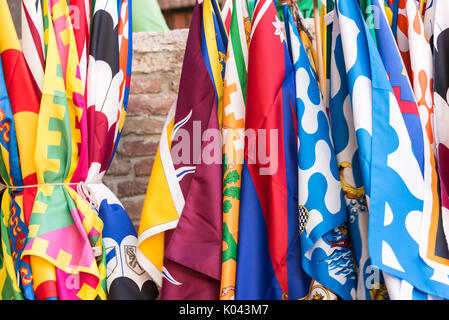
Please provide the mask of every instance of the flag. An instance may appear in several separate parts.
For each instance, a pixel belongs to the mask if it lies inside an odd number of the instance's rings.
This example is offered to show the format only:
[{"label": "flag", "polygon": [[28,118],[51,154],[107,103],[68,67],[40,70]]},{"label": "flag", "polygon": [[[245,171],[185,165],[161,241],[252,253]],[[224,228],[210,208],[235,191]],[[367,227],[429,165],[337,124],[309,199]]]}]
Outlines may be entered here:
[{"label": "flag", "polygon": [[[144,205],[139,232],[138,260],[162,289],[161,299],[218,299],[220,286],[222,243],[222,170],[221,166],[222,148],[219,129],[217,95],[214,75],[221,76],[217,48],[214,55],[210,50],[216,33],[212,17],[213,5],[210,0],[195,4],[186,48],[177,103],[170,112],[163,130]],[[219,134],[201,139],[207,128],[212,135]],[[203,160],[205,155],[212,161],[207,163]]]},{"label": "flag", "polygon": [[[92,247],[99,249],[101,254],[101,233],[103,225],[95,213],[70,186],[57,185],[53,186],[43,185],[56,183],[69,182],[75,175],[80,156],[81,134],[79,124],[83,109],[82,88],[80,79],[76,77],[78,69],[78,59],[75,46],[66,44],[75,44],[74,37],[66,2],[51,3],[43,1],[44,20],[48,21],[45,37],[47,48],[46,71],[44,77],[42,107],[39,114],[36,141],[36,151],[34,157],[39,185],[29,224],[30,230],[23,254],[32,256],[33,277],[36,281],[36,298],[41,299],[55,298],[70,299],[93,299],[99,294],[100,274]],[[76,281],[75,285],[67,285],[71,281]],[[33,263],[34,256],[38,258],[37,263]]]},{"label": "flag", "polygon": [[[163,279],[161,299],[218,299],[220,286],[222,245],[222,165],[222,146],[221,135],[219,130],[222,116],[222,99],[226,35],[216,1],[206,0],[202,4],[198,3],[196,11],[202,15],[202,20],[197,18],[192,23],[181,78],[180,91],[176,108],[175,121],[171,153],[179,156],[179,149],[190,147],[189,158],[182,151],[183,159],[179,164],[175,164],[181,189],[184,195],[185,203],[180,219],[176,228],[166,241],[164,264],[168,276]],[[189,133],[191,140],[188,145],[183,139],[185,132]],[[197,141],[198,137],[203,137],[200,145]],[[192,72],[198,74],[192,79]],[[200,21],[202,28],[197,28]],[[193,93],[194,97],[186,98]],[[198,101],[201,96],[203,100]]]},{"label": "flag", "polygon": [[225,300],[233,299],[235,295],[235,282],[237,258],[239,211],[242,166],[244,146],[245,112],[246,88],[248,56],[249,36],[251,29],[251,24],[245,0],[234,0],[230,26],[223,95],[223,139],[224,143],[223,150],[223,244],[222,267],[220,299]]},{"label": "flag", "polygon": [[24,55],[31,72],[34,86],[36,92],[39,100],[41,99],[45,62],[44,38],[43,33],[44,29],[43,22],[42,5],[40,1],[28,0],[22,0],[21,6],[22,42]]},{"label": "flag", "polygon": [[[24,237],[26,237],[27,227],[20,219],[21,208],[15,199],[15,191],[9,189],[2,191],[1,214],[2,217],[0,225],[1,229],[1,244],[0,259],[3,261],[0,269],[0,298],[3,300],[13,299],[18,300],[24,299],[22,291],[20,287],[21,285],[16,276],[20,263],[17,262],[17,257],[21,252],[15,252],[15,260],[13,257],[12,250],[23,247]],[[1,152],[0,173],[3,181],[8,185],[21,182],[22,178],[20,170],[19,160],[13,115],[7,91],[3,74],[3,68],[0,62],[0,122],[2,133],[0,136],[0,146]],[[14,227],[22,229],[20,233],[16,232],[15,237],[9,232],[9,228],[10,222],[16,223]],[[13,248],[10,247],[10,243],[14,244]]]},{"label": "flag", "polygon": [[[401,85],[399,74],[388,73],[387,61],[381,59],[382,53],[394,39],[384,13],[379,16],[380,27],[376,29],[377,49],[364,22],[359,8],[352,2],[338,1],[337,6],[344,58],[353,110],[355,128],[359,150],[360,165],[369,211],[368,246],[373,265],[378,266],[384,273],[389,294],[395,299],[400,284],[402,297],[412,298],[415,293],[414,287],[418,290],[417,295],[421,296],[427,294],[444,297],[447,290],[438,271],[429,267],[422,259],[419,251],[420,231],[420,220],[423,216],[424,198],[424,183],[422,165],[425,147],[423,138],[424,132],[420,121],[413,122],[414,111],[411,104],[407,104],[407,90],[401,91],[402,100],[398,99],[392,86],[397,80],[400,90],[408,88]],[[397,47],[390,45],[389,49],[393,59],[399,55]],[[410,110],[403,110],[404,105],[410,106]],[[381,7],[377,1],[373,1],[374,5]],[[402,62],[394,67],[401,68]],[[410,131],[418,134],[411,136]],[[413,115],[407,119],[407,113]],[[381,34],[387,30],[389,34]],[[353,53],[356,46],[357,52]]]},{"label": "flag", "polygon": [[[36,144],[37,120],[39,109],[38,94],[35,87],[17,36],[8,6],[7,1],[0,1],[0,12],[3,30],[0,36],[0,50],[5,84],[13,114],[15,130],[22,180],[18,180],[17,185],[22,181],[24,185],[33,185],[37,183],[36,170],[33,157]],[[8,227],[4,226],[10,235],[14,235],[9,244],[11,244],[10,253],[14,258],[16,272],[20,267],[19,284],[27,299],[33,299],[36,286],[35,280],[30,280],[31,269],[30,260],[26,257],[22,258],[25,240],[28,234],[28,227],[36,193],[36,188],[25,188],[11,193],[16,212],[11,218],[9,222],[2,220]],[[19,230],[19,225],[23,232],[19,235],[13,230]],[[3,231],[1,237],[6,237]],[[27,95],[22,94],[25,90]],[[20,245],[15,244],[19,241]]]},{"label": "flag", "polygon": [[229,35],[231,23],[232,17],[232,12],[234,5],[233,6],[234,0],[226,0],[223,7],[221,15],[222,15],[222,19],[224,23],[227,32]]},{"label": "flag", "polygon": [[[433,246],[441,247],[441,245],[447,246],[444,239],[438,240],[436,235],[433,231],[432,224],[440,219],[440,202],[438,192],[438,181],[433,152],[431,148],[431,129],[427,119],[431,118],[430,108],[425,106],[423,110],[419,110],[406,67],[409,63],[403,63],[385,15],[380,14],[378,26],[375,31],[380,56],[383,62],[405,123],[414,155],[421,170],[420,180],[415,181],[415,190],[419,190],[419,197],[423,198],[422,218],[412,222],[408,221],[407,225],[408,229],[414,228],[421,231],[422,236],[414,239],[419,244],[419,253],[424,263],[437,272],[447,273],[447,269],[440,257],[436,258]],[[386,279],[392,299],[403,298],[421,298],[427,294],[436,293],[426,289],[422,292],[425,287],[418,285],[421,289],[416,288],[411,294],[399,288],[393,289],[391,275]],[[405,8],[406,4],[400,1],[398,5],[398,25],[397,36],[401,31],[402,17],[400,13],[401,6]],[[413,27],[418,32],[421,25],[421,17],[418,12],[414,17]],[[376,0],[372,3],[380,10],[384,9]],[[404,284],[408,279],[403,279],[400,285],[410,288],[411,284]],[[425,63],[425,57],[420,57],[421,63]],[[411,3],[408,8],[415,6],[416,11],[416,3]],[[427,60],[427,66],[431,65],[431,61]],[[426,52],[424,47],[421,51]]]},{"label": "flag", "polygon": [[90,4],[88,0],[71,0],[69,10],[71,10],[72,18],[72,23],[74,26],[74,33],[79,61],[80,75],[85,102],[87,104],[86,86],[87,80],[87,66],[89,51],[90,27],[90,10],[91,12]]},{"label": "flag", "polygon": [[[287,299],[300,299],[307,295],[311,281],[301,266],[301,253],[299,237],[298,208],[298,173],[296,114],[294,71],[285,41],[284,24],[280,20],[274,3],[270,0],[260,0],[255,4],[249,50],[245,130],[248,139],[245,148],[241,187],[236,285],[236,300]],[[256,151],[256,139],[260,150]]]},{"label": "flag", "polygon": [[[447,261],[448,255],[446,254],[448,246],[442,238],[446,238],[446,243],[448,232],[446,227],[448,222],[448,212],[449,204],[447,194],[449,190],[449,174],[447,162],[449,157],[449,143],[447,127],[447,122],[449,118],[449,67],[447,58],[449,53],[449,21],[448,17],[449,11],[449,5],[446,1],[433,1],[434,11],[434,17],[429,19],[433,24],[433,39],[432,43],[434,68],[434,125],[437,165],[440,179],[441,197],[441,210],[438,223],[433,221],[432,226],[438,225],[437,234],[439,246],[435,246],[433,258],[439,262],[443,263],[441,256],[444,256],[444,265],[447,266]],[[441,237],[443,229],[445,237]]]},{"label": "flag", "polygon": [[297,113],[298,125],[298,189],[299,227],[302,255],[302,266],[309,276],[342,298],[346,300],[355,298],[356,276],[354,266],[349,234],[347,226],[348,220],[336,158],[330,130],[329,121],[315,73],[311,65],[288,7],[284,5],[284,16],[286,20],[287,34],[295,72]]},{"label": "flag", "polygon": [[352,105],[345,65],[345,60],[343,55],[342,38],[337,14],[335,14],[332,23],[332,36],[330,70],[329,107],[329,113],[333,140],[341,183],[349,218],[348,228],[350,236],[357,276],[356,299],[361,300],[382,300],[388,297],[387,291],[380,270],[372,265],[368,251],[368,222],[369,216],[364,186],[361,174],[359,155],[359,149],[354,127],[354,116],[352,112]]},{"label": "flag", "polygon": [[[87,83],[87,98],[88,104],[87,111],[89,138],[88,145],[89,149],[88,172],[85,185],[82,192],[85,197],[93,206],[104,224],[103,237],[105,250],[106,278],[108,299],[137,299],[154,299],[157,291],[149,276],[137,261],[137,236],[132,223],[122,204],[112,192],[103,184],[102,180],[107,171],[119,140],[125,117],[129,91],[131,60],[130,50],[132,41],[130,19],[132,12],[130,2],[126,0],[114,1],[97,0],[95,4],[91,27],[91,34]],[[105,38],[110,39],[104,43]]]},{"label": "flag", "polygon": [[398,31],[396,37],[397,43],[410,80],[418,107],[430,144],[433,145],[433,131],[432,127],[433,117],[433,60],[432,51],[428,40],[424,30],[424,25],[417,6],[415,0],[399,0],[398,23]]}]

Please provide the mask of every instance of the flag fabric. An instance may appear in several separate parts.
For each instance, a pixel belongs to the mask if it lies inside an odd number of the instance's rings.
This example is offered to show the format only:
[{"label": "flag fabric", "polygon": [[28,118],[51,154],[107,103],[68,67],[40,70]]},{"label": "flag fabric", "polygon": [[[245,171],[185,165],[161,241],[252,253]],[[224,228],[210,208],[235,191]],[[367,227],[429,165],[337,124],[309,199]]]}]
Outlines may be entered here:
[{"label": "flag fabric", "polygon": [[[427,121],[431,116],[430,108],[425,106],[423,111],[418,109],[422,102],[417,103],[419,95],[414,96],[411,82],[408,76],[406,65],[402,60],[385,16],[383,14],[379,16],[379,24],[375,31],[379,51],[404,120],[411,143],[413,153],[420,168],[422,180],[415,181],[415,187],[423,201],[422,218],[412,222],[408,218],[407,229],[420,230],[421,236],[413,239],[418,245],[423,267],[427,266],[443,275],[447,273],[446,263],[435,248],[447,247],[446,240],[438,238],[438,228],[434,228],[441,219],[440,201],[438,191],[438,179],[433,152],[431,146],[432,138],[428,137],[432,135],[431,125]],[[411,288],[410,282],[406,284],[407,278],[401,280],[401,285],[396,285],[396,292],[391,283],[398,283],[397,279],[392,281],[390,276],[386,279],[392,299],[402,298],[425,299],[427,294],[436,294],[426,288],[430,285],[424,286],[417,282],[420,289],[416,288],[413,292],[400,288],[404,287]],[[402,17],[400,13],[401,5],[406,6],[405,2],[398,2],[398,24],[397,35],[401,32]],[[413,25],[415,29],[419,30],[421,23],[421,15],[416,11]],[[372,2],[380,10],[384,7],[376,0]],[[417,11],[416,4],[411,2],[409,10],[413,8]],[[441,196],[447,198],[446,192],[442,189]],[[421,63],[425,63],[425,58],[421,57]],[[423,45],[429,47],[425,41]],[[431,64],[428,58],[427,65]],[[412,275],[409,279],[414,279]]]},{"label": "flag fabric", "polygon": [[[261,0],[255,4],[249,50],[245,130],[249,136],[245,148],[241,187],[236,288],[236,299],[300,299],[307,295],[311,281],[310,277],[302,270],[300,248],[298,214],[298,188],[296,128],[296,113],[294,71],[287,48],[283,22],[279,19],[274,2],[267,0]],[[256,155],[256,138],[259,142],[259,147],[265,145]]]},{"label": "flag fabric", "polygon": [[[6,1],[0,1],[0,12],[3,30],[0,36],[0,51],[3,70],[3,77],[6,91],[3,92],[4,104],[8,95],[13,115],[16,139],[10,135],[11,141],[17,140],[18,160],[13,160],[14,156],[9,159],[10,169],[20,167],[22,178],[18,178],[19,173],[11,174],[17,181],[8,181],[16,185],[36,185],[36,169],[33,158],[36,145],[37,119],[39,111],[39,105],[38,94],[34,85],[32,76],[29,71],[25,57],[22,51]],[[30,276],[31,272],[30,259],[21,257],[28,234],[28,228],[36,192],[36,188],[31,187],[22,189],[9,189],[4,192],[2,210],[6,212],[2,220],[2,236],[3,242],[9,237],[9,242],[4,242],[2,248],[6,266],[2,270],[0,277],[4,279],[13,276],[17,281],[2,283],[0,289],[4,299],[24,297],[33,300],[36,283]],[[13,141],[9,145],[10,154],[14,155]],[[5,124],[4,128],[12,127],[12,124]],[[15,211],[13,215],[8,214],[10,209]],[[5,183],[9,180],[2,176]],[[15,268],[11,269],[11,260]],[[22,94],[24,90],[28,95]],[[4,219],[9,216],[9,221]],[[7,115],[7,106],[5,110]]]},{"label": "flag fabric", "polygon": [[[434,10],[432,19],[432,15],[429,22],[433,24],[431,30],[433,31],[432,40],[432,47],[434,58],[434,123],[435,141],[438,171],[440,180],[439,184],[441,191],[441,212],[439,212],[438,221],[433,220],[430,227],[438,225],[439,234],[437,234],[440,246],[430,247],[429,249],[432,253],[432,260],[436,260],[441,264],[447,265],[447,252],[449,244],[445,242],[443,238],[447,238],[448,231],[446,226],[448,222],[448,211],[449,205],[447,193],[449,189],[449,174],[447,162],[449,155],[449,143],[447,133],[447,121],[449,117],[449,66],[447,62],[447,56],[449,52],[449,47],[448,43],[449,35],[449,20],[448,16],[449,10],[449,5],[446,1],[433,1]],[[432,245],[431,241],[428,242]]]},{"label": "flag fabric", "polygon": [[87,0],[71,0],[70,2],[69,13],[73,14],[74,34],[76,42],[76,46],[79,59],[80,76],[83,87],[84,98],[85,100],[85,104],[87,104],[86,86],[87,78],[87,65],[89,52],[90,26],[90,12],[91,14],[90,2]]},{"label": "flag fabric", "polygon": [[[407,87],[400,82],[400,74],[394,74],[394,69],[381,59],[382,51],[394,39],[385,16],[380,14],[380,27],[376,29],[377,49],[365,25],[359,8],[354,3],[339,1],[337,5],[345,63],[352,103],[355,130],[357,138],[362,179],[364,184],[369,212],[368,243],[370,256],[374,265],[379,267],[387,278],[386,285],[393,299],[397,298],[396,294],[400,292],[402,297],[413,298],[417,289],[416,295],[421,296],[428,294],[444,297],[444,283],[434,276],[438,271],[429,267],[421,258],[419,250],[420,232],[420,220],[423,216],[424,200],[423,156],[425,148],[423,138],[419,139],[419,135],[425,136],[420,120],[414,122],[414,114],[413,103],[407,105]],[[391,46],[392,60],[400,55],[396,46]],[[396,86],[395,80],[401,91],[401,100],[398,99],[392,86]],[[404,67],[400,60],[395,69]],[[380,7],[379,2],[373,1],[374,5]],[[410,106],[407,110],[402,109],[404,105]],[[403,286],[398,292],[397,285]],[[352,51],[356,45],[357,53]],[[361,97],[360,92],[365,92]]]},{"label": "flag fabric", "polygon": [[[382,300],[388,297],[385,285],[380,270],[372,265],[368,251],[368,210],[364,184],[362,179],[359,156],[359,148],[354,126],[354,116],[352,112],[352,104],[349,87],[348,76],[346,72],[345,61],[343,54],[342,37],[338,18],[335,14],[332,23],[332,37],[330,71],[329,106],[329,112],[332,134],[341,183],[349,218],[348,228],[350,235],[357,275],[356,298],[360,300]],[[380,275],[376,278],[370,277],[373,275]]]},{"label": "flag fabric", "polygon": [[[22,209],[17,201],[16,191],[8,190],[2,190],[1,219],[1,240],[2,248],[0,256],[2,263],[0,271],[0,295],[1,299],[24,299],[20,286],[22,281],[18,283],[16,275],[21,263],[17,261],[17,257],[21,252],[26,234],[27,228],[24,221],[20,221],[20,213]],[[7,91],[3,74],[3,69],[0,62],[0,111],[2,134],[0,137],[1,149],[1,154],[0,171],[2,179],[7,185],[11,185],[17,181],[21,181],[22,179],[20,168],[13,114]],[[16,232],[15,237],[8,231],[10,222],[15,222],[16,230],[21,230],[20,234]],[[10,249],[10,241],[16,245]],[[31,281],[29,274],[27,278]]]},{"label": "flag fabric", "polygon": [[[112,193],[100,182],[105,170],[110,163],[123,124],[129,90],[132,49],[128,16],[131,11],[126,0],[112,3],[115,7],[117,26],[120,10],[121,28],[116,28],[116,43],[121,43],[121,51],[94,54],[100,65],[95,71],[105,71],[100,67],[107,61],[107,54],[115,55],[121,72],[115,83],[117,89],[111,94],[105,94],[107,101],[95,98],[104,94],[109,88],[94,86],[94,102],[109,105],[104,111],[114,118],[110,138],[101,146],[101,139],[95,140],[95,148],[89,145],[93,132],[98,139],[104,131],[99,129],[107,125],[107,117],[90,117],[86,103],[86,56],[89,39],[90,8],[88,2],[73,1],[70,9],[66,1],[56,0],[32,2],[24,0],[21,7],[24,20],[24,46],[26,52],[22,53],[6,1],[0,1],[0,12],[4,33],[0,36],[1,68],[0,87],[1,99],[0,122],[4,131],[1,142],[0,174],[8,189],[3,192],[1,229],[2,241],[0,279],[0,291],[2,299],[103,299],[154,298],[154,288],[148,276],[137,263],[135,253],[137,238],[131,222],[124,209]],[[115,247],[105,247],[110,238],[119,240],[122,251],[113,257],[111,253]],[[106,263],[113,259],[120,264],[119,271],[107,273]],[[69,10],[82,10],[82,30],[77,33],[80,16],[75,13],[73,22]],[[127,279],[120,285],[111,281],[121,277]],[[97,31],[107,29],[110,17]],[[100,1],[96,2],[103,9],[110,9]],[[89,151],[94,149],[98,152],[92,158]],[[107,71],[102,73],[102,83],[107,77]],[[107,155],[101,159],[102,152]]]},{"label": "flag fabric", "polygon": [[355,298],[356,276],[354,268],[349,232],[347,228],[348,218],[333,143],[331,137],[329,122],[316,77],[287,6],[284,6],[284,16],[286,20],[287,36],[295,70],[298,129],[298,187],[299,229],[301,241],[302,259],[302,265],[305,271],[315,280],[345,300]]},{"label": "flag fabric", "polygon": [[225,300],[235,299],[235,284],[237,257],[239,212],[242,165],[243,161],[244,141],[246,86],[248,57],[249,35],[251,30],[251,24],[247,7],[245,0],[234,0],[230,26],[223,95],[223,214],[223,248],[220,299]]},{"label": "flag fabric", "polygon": [[23,52],[26,60],[31,72],[34,86],[39,99],[41,98],[45,63],[44,34],[43,33],[44,30],[43,21],[42,5],[40,1],[28,0],[22,0],[21,7],[21,17],[22,39]]},{"label": "flag fabric", "polygon": [[[187,155],[181,150],[183,159],[174,165],[185,202],[177,227],[166,239],[166,246],[164,260],[164,267],[168,276],[163,279],[161,299],[218,299],[220,286],[222,245],[222,168],[221,164],[222,154],[222,144],[220,131],[223,82],[224,60],[226,47],[222,41],[227,41],[217,2],[209,0],[196,4],[196,16],[192,21],[181,78],[180,89],[176,111],[171,153],[179,156],[181,148],[188,150]],[[191,137],[189,141],[184,141],[186,132]],[[198,137],[203,137],[199,145]],[[196,137],[195,130],[199,133]]]},{"label": "flag fabric", "polygon": [[[80,79],[75,77],[78,67],[78,59],[76,49],[73,45],[63,46],[68,37],[74,45],[74,38],[66,2],[51,2],[43,1],[44,18],[49,22],[46,32],[47,55],[42,98],[38,121],[35,158],[37,176],[39,185],[29,224],[30,230],[23,254],[40,258],[41,263],[48,273],[36,272],[33,276],[40,286],[35,291],[38,299],[58,298],[65,299],[93,299],[100,294],[100,273],[92,247],[98,247],[101,256],[101,233],[103,224],[96,214],[69,185],[45,185],[57,183],[70,182],[77,172],[77,165],[80,158],[82,132],[76,123],[82,121],[83,99],[79,93],[82,88]],[[75,273],[80,283],[72,286],[67,285]]]},{"label": "flag fabric", "polygon": [[226,0],[223,6],[222,13],[221,12],[222,18],[227,32],[229,35],[231,23],[232,17],[232,11],[234,7],[233,2],[234,4],[234,0]]},{"label": "flag fabric", "polygon": [[[161,299],[219,299],[221,271],[222,237],[222,169],[220,164],[222,155],[221,137],[213,135],[201,140],[204,132],[219,132],[217,91],[215,86],[221,74],[217,45],[215,37],[216,31],[213,17],[220,17],[213,10],[213,3],[209,0],[195,4],[186,48],[177,103],[169,113],[163,132],[150,180],[139,229],[139,243],[138,260],[161,288]],[[206,153],[211,161],[207,163],[203,160]],[[162,206],[159,199],[167,199]]]},{"label": "flag fabric", "polygon": [[431,48],[424,30],[424,24],[416,3],[414,0],[399,0],[398,22],[397,43],[410,80],[415,95],[422,120],[423,120],[429,142],[433,145],[433,130],[432,126],[433,118],[433,57]]},{"label": "flag fabric", "polygon": [[[90,33],[91,37],[87,81],[87,98],[88,104],[87,111],[89,139],[88,144],[89,148],[88,171],[83,193],[85,197],[95,208],[104,224],[103,235],[104,242],[108,299],[154,299],[157,293],[154,283],[138,262],[136,257],[137,245],[137,234],[134,229],[133,225],[121,203],[113,193],[103,184],[102,180],[110,164],[119,139],[125,117],[130,77],[129,73],[132,58],[129,54],[129,48],[131,44],[131,28],[129,19],[132,13],[130,2],[123,0],[118,2],[97,0],[95,4]],[[106,46],[103,39],[109,39]]]}]

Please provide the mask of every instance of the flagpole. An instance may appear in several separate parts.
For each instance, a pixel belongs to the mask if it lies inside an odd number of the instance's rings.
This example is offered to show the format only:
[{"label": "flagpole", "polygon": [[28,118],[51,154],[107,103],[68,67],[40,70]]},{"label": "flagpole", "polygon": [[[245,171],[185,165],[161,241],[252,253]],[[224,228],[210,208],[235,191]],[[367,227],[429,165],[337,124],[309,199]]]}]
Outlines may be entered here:
[{"label": "flagpole", "polygon": [[313,0],[313,10],[315,29],[315,35],[317,51],[318,69],[318,78],[321,92],[323,96],[323,100],[324,100],[325,92],[325,79],[324,74],[323,55],[321,37],[320,17],[318,7],[318,0]]}]

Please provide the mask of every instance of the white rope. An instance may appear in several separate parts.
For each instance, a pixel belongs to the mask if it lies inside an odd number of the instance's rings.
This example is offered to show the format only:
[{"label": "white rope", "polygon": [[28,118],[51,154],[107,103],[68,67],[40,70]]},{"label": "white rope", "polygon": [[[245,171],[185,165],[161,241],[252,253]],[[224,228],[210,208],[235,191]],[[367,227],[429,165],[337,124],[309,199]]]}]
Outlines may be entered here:
[{"label": "white rope", "polygon": [[50,183],[38,184],[19,186],[13,186],[4,184],[0,182],[0,186],[4,188],[15,190],[21,189],[34,188],[50,186],[76,186],[76,190],[79,195],[94,209],[98,209],[99,205],[96,199],[88,185],[90,184],[85,182],[69,183],[71,182],[63,183]]}]

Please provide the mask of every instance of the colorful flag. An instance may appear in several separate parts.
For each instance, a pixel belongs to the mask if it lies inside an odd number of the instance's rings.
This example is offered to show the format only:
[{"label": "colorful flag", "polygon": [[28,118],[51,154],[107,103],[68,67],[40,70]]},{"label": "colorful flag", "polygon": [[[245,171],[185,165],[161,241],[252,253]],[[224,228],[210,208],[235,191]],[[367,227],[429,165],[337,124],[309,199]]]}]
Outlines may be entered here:
[{"label": "colorful flag", "polygon": [[[437,221],[433,219],[431,226],[432,230],[438,225],[438,241],[433,236],[434,241],[440,244],[429,248],[433,259],[447,266],[448,259],[447,248],[449,244],[444,244],[444,238],[447,240],[448,231],[446,226],[449,220],[449,200],[447,194],[449,191],[449,172],[447,163],[449,158],[449,144],[447,124],[449,117],[449,66],[448,62],[449,46],[449,2],[440,0],[433,1],[434,11],[433,24],[433,35],[434,73],[434,125],[437,165],[440,179],[441,197],[441,211]],[[431,241],[428,242],[432,245]],[[444,237],[442,231],[444,231]]]},{"label": "colorful flag", "polygon": [[417,6],[415,0],[399,0],[398,24],[397,43],[411,83],[425,129],[430,143],[433,145],[433,132],[432,128],[433,116],[433,60],[432,51],[424,31],[424,25]]},{"label": "colorful flag", "polygon": [[[19,204],[16,200],[16,190],[8,189],[2,191],[1,215],[2,217],[0,225],[1,229],[1,242],[2,248],[0,252],[0,258],[2,262],[0,270],[0,298],[3,300],[13,299],[18,300],[24,299],[21,288],[16,275],[21,263],[17,261],[18,256],[21,252],[26,235],[27,227],[20,219],[20,214],[22,210]],[[3,182],[10,186],[16,183],[23,183],[20,168],[15,129],[12,111],[3,75],[3,69],[0,62],[0,123],[1,127],[0,144],[1,153],[0,172]],[[13,227],[22,232],[14,232],[14,236],[9,232],[10,222],[13,222]],[[14,248],[10,248],[10,243],[14,244]],[[31,279],[28,273],[28,278]]]},{"label": "colorful flag", "polygon": [[[105,250],[107,289],[109,299],[154,299],[156,295],[156,288],[149,276],[137,261],[137,236],[132,223],[123,206],[114,194],[103,184],[102,180],[112,159],[118,141],[125,117],[130,77],[129,72],[132,58],[129,54],[132,39],[130,36],[131,28],[129,19],[132,13],[130,4],[127,0],[117,1],[96,0],[92,20],[89,63],[88,67],[87,94],[88,107],[87,112],[89,127],[89,152],[88,173],[84,187],[83,193],[85,197],[95,208],[104,224],[103,235]],[[103,41],[107,38],[108,42]]]},{"label": "colorful flag", "polygon": [[302,266],[309,276],[326,288],[330,289],[340,297],[346,300],[355,298],[356,276],[354,266],[349,234],[347,227],[348,217],[344,200],[336,158],[327,114],[318,85],[318,81],[313,70],[288,7],[284,4],[284,16],[286,20],[287,36],[295,70],[298,131],[298,189],[299,227],[302,255]]},{"label": "colorful flag", "polygon": [[[14,123],[23,185],[35,185],[37,181],[34,160],[34,152],[36,144],[37,120],[39,109],[38,95],[24,55],[22,51],[6,1],[0,1],[0,12],[3,31],[0,36],[0,48],[5,84],[14,117]],[[17,199],[16,202],[13,198],[12,203],[19,204],[15,209],[15,213],[10,218],[8,232],[12,235],[11,242],[11,254],[14,258],[16,271],[20,268],[19,285],[22,289],[27,299],[33,299],[36,283],[35,281],[30,281],[31,267],[29,258],[21,256],[28,233],[28,227],[36,193],[36,188],[29,187],[12,193],[12,197]],[[18,229],[22,227],[22,233],[16,234]],[[21,245],[16,245],[18,240]],[[19,180],[16,185],[20,184]],[[27,92],[26,96],[23,92]]]},{"label": "colorful flag", "polygon": [[242,176],[240,206],[236,288],[236,299],[299,299],[306,296],[311,282],[308,276],[301,267],[301,253],[299,237],[298,202],[297,144],[296,113],[294,71],[287,48],[283,22],[279,19],[274,2],[270,0],[260,0],[255,5],[249,49],[245,131],[248,139],[245,148]]},{"label": "colorful flag", "polygon": [[237,258],[238,232],[241,179],[244,145],[245,113],[246,88],[249,40],[251,25],[245,0],[234,0],[230,27],[224,84],[223,103],[223,171],[223,246],[222,267],[220,299],[225,300],[235,299],[235,282]]},{"label": "colorful flag", "polygon": [[[86,150],[81,143],[87,132],[82,124],[86,119],[86,115],[81,80],[79,76],[79,64],[74,35],[66,2],[59,1],[49,2],[43,1],[44,18],[46,22],[45,41],[47,48],[46,69],[44,79],[42,105],[38,121],[37,143],[35,157],[39,187],[30,221],[30,234],[23,254],[40,258],[42,267],[36,267],[36,279],[39,283],[39,299],[48,298],[75,299],[94,299],[98,295],[102,296],[100,287],[101,265],[97,265],[92,246],[99,257],[102,253],[101,246],[102,242],[101,235],[103,224],[96,214],[73,188],[67,185],[43,185],[68,183],[78,178],[81,174],[78,168],[87,158]],[[65,258],[59,253],[65,251]],[[47,269],[47,274],[40,269]]]},{"label": "colorful flag", "polygon": [[71,0],[69,9],[71,10],[71,21],[74,26],[74,34],[76,42],[76,46],[79,60],[80,76],[83,87],[84,97],[86,105],[87,103],[86,87],[87,79],[87,66],[89,51],[90,27],[90,14],[91,10],[89,0]]}]

